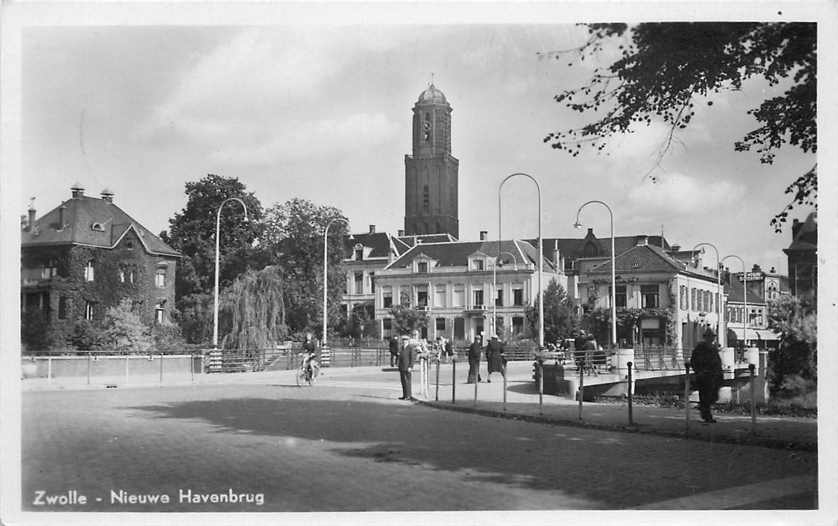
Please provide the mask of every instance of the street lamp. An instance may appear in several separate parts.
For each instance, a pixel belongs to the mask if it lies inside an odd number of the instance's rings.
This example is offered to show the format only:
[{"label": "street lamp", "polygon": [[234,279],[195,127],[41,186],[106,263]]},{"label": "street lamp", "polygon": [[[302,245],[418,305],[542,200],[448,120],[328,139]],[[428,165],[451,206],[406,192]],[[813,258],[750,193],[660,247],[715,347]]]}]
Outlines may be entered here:
[{"label": "street lamp", "polygon": [[231,197],[224,200],[219,207],[217,213],[215,243],[215,266],[214,289],[213,331],[213,345],[214,349],[218,349],[218,323],[219,307],[218,303],[219,289],[219,260],[220,238],[220,222],[221,212],[225,204],[231,201],[235,201],[241,204],[244,211],[244,221],[248,222],[247,208],[243,200],[235,197]]},{"label": "street lamp", "polygon": [[743,282],[743,298],[744,308],[743,333],[743,338],[747,347],[747,326],[749,323],[749,315],[747,299],[747,285],[746,266],[744,260],[740,257],[736,255],[728,255],[721,259],[722,263],[725,259],[732,258],[738,259],[742,266]]},{"label": "street lamp", "polygon": [[327,276],[328,269],[327,262],[327,250],[328,252],[327,238],[328,232],[331,225],[336,222],[341,222],[348,225],[348,221],[340,217],[334,218],[328,222],[324,230],[324,244],[323,267],[323,317],[322,340],[322,345],[324,348],[327,344],[327,291],[328,287]]},{"label": "street lamp", "polygon": [[580,221],[580,215],[583,208],[588,205],[596,203],[602,205],[608,210],[610,218],[611,254],[611,340],[612,348],[616,348],[617,344],[616,315],[616,289],[615,256],[615,245],[614,230],[613,211],[607,204],[602,201],[597,200],[593,200],[585,203],[580,206],[577,212],[576,221],[573,226],[578,229],[583,225]]},{"label": "street lamp", "polygon": [[694,251],[701,246],[707,246],[712,247],[716,254],[717,270],[717,298],[716,302],[717,310],[717,335],[720,347],[725,347],[726,339],[721,331],[721,305],[722,295],[721,282],[720,261],[718,249],[713,244],[704,242],[695,245],[692,250]]},{"label": "street lamp", "polygon": [[[497,250],[499,259],[501,252],[501,228],[502,224],[501,217],[501,191],[505,183],[510,179],[516,176],[523,176],[528,178],[536,185],[538,196],[538,277],[539,303],[538,307],[539,317],[539,331],[538,340],[539,350],[544,347],[543,295],[542,282],[543,266],[542,241],[541,189],[538,181],[532,176],[526,173],[518,172],[506,176],[500,184],[498,188],[498,235]],[[496,332],[496,300],[493,307],[493,317],[492,321],[493,333]],[[493,267],[493,284],[496,294],[497,288],[497,278],[496,271],[497,263]]]}]

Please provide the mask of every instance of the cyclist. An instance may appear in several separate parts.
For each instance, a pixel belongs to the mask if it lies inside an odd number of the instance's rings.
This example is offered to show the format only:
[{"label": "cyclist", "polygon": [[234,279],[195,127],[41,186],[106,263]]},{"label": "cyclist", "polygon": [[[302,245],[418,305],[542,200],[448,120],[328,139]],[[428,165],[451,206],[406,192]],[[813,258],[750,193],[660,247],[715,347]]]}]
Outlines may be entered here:
[{"label": "cyclist", "polygon": [[312,373],[312,360],[314,360],[316,355],[316,344],[311,333],[306,333],[306,339],[302,346],[303,361],[302,366],[310,376]]}]

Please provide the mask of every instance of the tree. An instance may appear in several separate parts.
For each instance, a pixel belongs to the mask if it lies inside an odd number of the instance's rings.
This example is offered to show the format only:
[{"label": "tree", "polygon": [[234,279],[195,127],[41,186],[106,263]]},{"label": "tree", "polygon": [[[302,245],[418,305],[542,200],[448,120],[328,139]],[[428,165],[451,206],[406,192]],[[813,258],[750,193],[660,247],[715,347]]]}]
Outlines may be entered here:
[{"label": "tree", "polygon": [[373,338],[378,337],[378,323],[374,317],[374,305],[371,301],[366,303],[356,304],[353,308],[344,325],[344,335],[352,337],[356,339]]},{"label": "tree", "polygon": [[398,334],[408,334],[415,330],[418,330],[427,326],[428,321],[426,312],[417,308],[412,308],[409,295],[403,291],[400,295],[400,304],[392,306],[389,312],[392,319],[392,329]]},{"label": "tree", "polygon": [[288,331],[285,321],[284,290],[284,278],[279,268],[272,265],[258,271],[249,271],[240,276],[225,290],[220,308],[219,328],[222,333],[222,347],[226,349],[246,350],[251,351],[274,347],[279,344],[286,338]]},{"label": "tree", "polygon": [[152,345],[151,329],[142,322],[139,315],[134,309],[130,298],[124,298],[117,305],[107,309],[104,325],[103,344],[113,351],[124,353],[139,353],[146,352]]},{"label": "tree", "polygon": [[[544,293],[543,307],[544,311],[544,336],[545,342],[556,342],[571,337],[578,324],[575,314],[575,305],[572,299],[567,294],[564,288],[556,279],[552,277]],[[537,307],[529,305],[526,310],[526,316],[530,327],[533,334],[537,334],[539,315]],[[536,306],[538,302],[538,295],[535,301]]]},{"label": "tree", "polygon": [[816,300],[811,296],[800,297],[783,295],[769,303],[769,327],[781,336],[778,349],[769,353],[769,361],[771,384],[773,392],[789,391],[792,386],[800,385],[797,379],[814,382],[817,378],[817,309]]},{"label": "tree", "polygon": [[323,234],[327,225],[332,221],[328,239],[328,285],[329,325],[334,325],[338,318],[340,298],[345,288],[345,273],[341,265],[345,255],[343,242],[347,234],[348,221],[338,208],[322,205],[317,205],[307,200],[295,198],[281,204],[275,205],[266,211],[264,229],[261,238],[261,244],[282,273],[284,285],[283,291],[286,324],[292,333],[307,331],[321,333],[323,280]]},{"label": "tree", "polygon": [[182,211],[177,213],[169,221],[169,231],[160,233],[161,238],[184,256],[177,268],[176,279],[176,297],[181,298],[193,294],[212,293],[215,276],[215,250],[216,220],[219,207],[227,198],[237,197],[246,204],[249,221],[245,222],[243,210],[237,202],[228,203],[221,212],[219,244],[219,281],[221,287],[228,285],[239,275],[249,268],[263,268],[267,262],[262,249],[253,246],[260,233],[263,214],[262,206],[254,194],[246,191],[246,186],[236,178],[229,178],[211,174],[198,181],[185,183],[187,203]]},{"label": "tree", "polygon": [[[771,87],[782,83],[785,90],[781,95],[769,96],[747,112],[755,118],[760,125],[734,144],[735,151],[755,150],[763,163],[772,163],[777,150],[786,143],[799,147],[804,152],[816,153],[817,147],[816,107],[816,24],[811,23],[644,23],[629,27],[625,24],[588,24],[589,38],[580,48],[548,54],[562,61],[568,53],[578,53],[581,59],[592,58],[609,42],[629,34],[631,43],[617,46],[621,56],[606,68],[596,68],[590,80],[583,85],[555,95],[556,101],[577,112],[596,114],[594,120],[580,127],[549,133],[543,141],[576,157],[585,143],[598,152],[603,150],[613,135],[633,132],[633,126],[661,120],[669,126],[669,133],[659,152],[658,165],[669,149],[677,131],[686,128],[695,116],[695,97],[731,90],[739,90],[747,79],[763,77]],[[790,210],[797,205],[816,205],[817,179],[816,165],[787,187],[786,194],[793,194],[792,201],[770,221],[776,231],[781,231]]]}]

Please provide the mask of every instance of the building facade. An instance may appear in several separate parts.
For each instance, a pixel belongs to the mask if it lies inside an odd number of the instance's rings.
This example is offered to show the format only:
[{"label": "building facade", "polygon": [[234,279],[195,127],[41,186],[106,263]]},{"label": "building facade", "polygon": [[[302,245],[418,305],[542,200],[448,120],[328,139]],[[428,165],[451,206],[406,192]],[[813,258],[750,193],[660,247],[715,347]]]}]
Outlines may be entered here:
[{"label": "building facade", "polygon": [[[390,309],[398,303],[425,310],[429,325],[421,331],[423,336],[430,339],[442,336],[460,343],[473,339],[475,335],[491,331],[494,327],[501,338],[527,334],[525,311],[538,293],[538,251],[527,242],[516,240],[501,241],[500,250],[497,241],[482,240],[471,242],[454,241],[416,244],[376,275],[375,310],[382,337],[395,335]],[[541,286],[546,288],[551,278],[556,278],[566,287],[566,278],[545,260]]]},{"label": "building facade", "polygon": [[739,347],[776,348],[779,342],[777,334],[768,329],[768,302],[790,293],[788,276],[778,274],[773,267],[767,272],[763,271],[759,265],[754,265],[750,272],[727,273],[726,286],[727,295],[726,316],[728,327],[729,345]]},{"label": "building facade", "polygon": [[85,196],[83,187],[76,185],[71,190],[71,198],[36,220],[36,210],[30,207],[28,220],[22,225],[21,266],[21,307],[23,318],[40,317],[52,341],[63,342],[78,320],[102,321],[109,307],[115,306],[124,298],[130,299],[145,324],[168,323],[174,304],[174,283],[176,264],[181,255],[128,215],[113,202],[114,194],[104,189],[100,198]]},{"label": "building facade", "polygon": [[811,212],[803,223],[795,218],[792,225],[792,243],[784,251],[788,259],[788,275],[791,293],[795,296],[812,295],[817,296],[817,244],[818,240],[817,217],[816,212]]}]

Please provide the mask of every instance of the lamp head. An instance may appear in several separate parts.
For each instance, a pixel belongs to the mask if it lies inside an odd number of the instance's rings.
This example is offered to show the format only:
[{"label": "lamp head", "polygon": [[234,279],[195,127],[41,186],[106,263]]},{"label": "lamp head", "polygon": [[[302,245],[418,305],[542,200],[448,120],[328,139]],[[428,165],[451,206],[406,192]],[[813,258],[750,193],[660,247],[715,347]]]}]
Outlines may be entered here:
[{"label": "lamp head", "polygon": [[577,221],[573,224],[574,228],[578,229],[582,228],[583,224],[577,219]]}]

